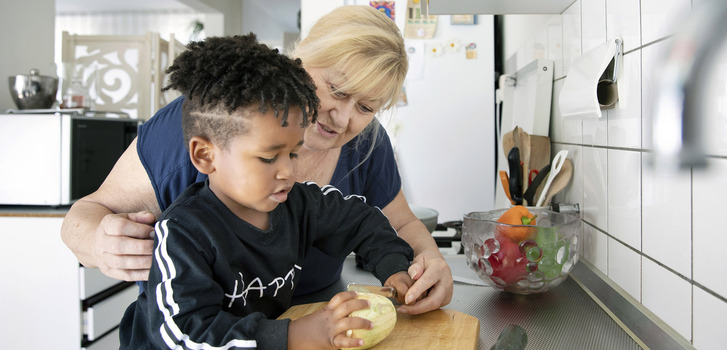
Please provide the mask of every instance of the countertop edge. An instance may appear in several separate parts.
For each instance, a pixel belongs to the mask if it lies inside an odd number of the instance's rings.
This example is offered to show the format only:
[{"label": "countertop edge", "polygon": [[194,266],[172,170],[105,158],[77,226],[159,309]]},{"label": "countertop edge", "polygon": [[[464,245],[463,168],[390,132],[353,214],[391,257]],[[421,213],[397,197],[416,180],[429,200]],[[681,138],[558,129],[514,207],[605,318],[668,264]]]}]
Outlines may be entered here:
[{"label": "countertop edge", "polygon": [[71,206],[6,206],[0,206],[0,217],[7,217],[52,218],[64,218]]}]

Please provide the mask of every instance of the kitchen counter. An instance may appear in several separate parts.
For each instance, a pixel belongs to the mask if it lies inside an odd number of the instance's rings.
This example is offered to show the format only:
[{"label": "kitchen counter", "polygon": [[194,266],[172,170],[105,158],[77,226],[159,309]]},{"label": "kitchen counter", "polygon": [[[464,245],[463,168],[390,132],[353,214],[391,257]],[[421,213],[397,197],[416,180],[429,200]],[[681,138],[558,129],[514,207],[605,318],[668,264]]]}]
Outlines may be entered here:
[{"label": "kitchen counter", "polygon": [[[528,349],[638,349],[642,348],[573,278],[569,277],[558,286],[545,293],[529,295],[520,295],[497,291],[491,287],[455,282],[453,298],[450,304],[445,307],[477,317],[480,322],[480,329],[478,349],[489,349],[496,341],[499,334],[507,325],[516,324],[524,328],[528,335]],[[353,282],[379,285],[378,280],[370,273],[355,266],[354,258],[350,257],[345,262],[341,278],[336,283],[325,290],[296,299],[294,304],[301,304],[328,300],[337,293],[345,290],[347,284]],[[467,266],[464,255],[446,255],[445,258],[451,267],[453,275],[479,281],[477,275]]]},{"label": "kitchen counter", "polygon": [[0,205],[0,217],[64,217],[71,206],[60,206],[56,207],[46,206],[36,206],[4,205]]}]

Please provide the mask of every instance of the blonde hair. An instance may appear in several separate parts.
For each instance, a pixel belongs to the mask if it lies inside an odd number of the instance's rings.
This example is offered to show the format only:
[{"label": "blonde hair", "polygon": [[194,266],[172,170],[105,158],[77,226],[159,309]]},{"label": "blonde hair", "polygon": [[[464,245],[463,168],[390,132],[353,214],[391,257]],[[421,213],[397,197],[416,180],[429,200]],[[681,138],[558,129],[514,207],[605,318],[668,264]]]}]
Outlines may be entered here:
[{"label": "blonde hair", "polygon": [[403,38],[395,22],[384,14],[370,6],[347,5],[339,7],[322,17],[314,24],[309,33],[295,48],[293,56],[301,59],[305,67],[324,68],[332,68],[345,75],[346,82],[338,88],[350,95],[361,94],[369,94],[367,98],[381,102],[381,111],[395,106],[407,73],[408,61]]}]

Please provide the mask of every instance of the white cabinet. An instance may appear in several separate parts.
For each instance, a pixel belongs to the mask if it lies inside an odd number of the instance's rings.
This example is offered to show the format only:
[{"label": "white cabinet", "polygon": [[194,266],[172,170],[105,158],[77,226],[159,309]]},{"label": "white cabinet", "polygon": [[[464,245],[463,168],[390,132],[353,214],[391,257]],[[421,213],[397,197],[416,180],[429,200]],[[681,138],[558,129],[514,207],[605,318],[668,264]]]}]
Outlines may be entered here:
[{"label": "white cabinet", "polygon": [[119,331],[117,327],[115,330],[111,332],[100,340],[96,341],[92,344],[82,348],[82,350],[117,350],[120,348]]},{"label": "white cabinet", "polygon": [[0,234],[3,242],[0,246],[0,278],[2,285],[0,292],[0,313],[3,319],[3,325],[0,329],[0,349],[80,349],[81,327],[81,317],[78,286],[79,266],[78,261],[61,240],[60,229],[63,217],[0,217]]},{"label": "white cabinet", "polygon": [[62,241],[60,233],[64,212],[49,215],[23,214],[7,214],[6,210],[0,209],[0,232],[3,242],[0,246],[0,279],[2,283],[0,290],[0,314],[3,320],[0,330],[0,349],[118,349],[118,324],[126,308],[138,295],[137,285],[108,278],[98,270],[81,267],[75,257]]},{"label": "white cabinet", "polygon": [[95,341],[103,338],[106,333],[116,328],[124,313],[127,308],[137,297],[139,293],[139,288],[135,285],[131,285],[116,293],[86,308],[84,312],[85,317],[84,326],[84,333],[88,341]]}]

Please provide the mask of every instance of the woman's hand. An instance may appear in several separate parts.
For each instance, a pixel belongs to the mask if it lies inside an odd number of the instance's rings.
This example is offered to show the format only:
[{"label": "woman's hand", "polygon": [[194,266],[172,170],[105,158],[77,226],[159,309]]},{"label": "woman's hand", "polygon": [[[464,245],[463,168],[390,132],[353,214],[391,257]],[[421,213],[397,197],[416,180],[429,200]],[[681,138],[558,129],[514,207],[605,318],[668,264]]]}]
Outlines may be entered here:
[{"label": "woman's hand", "polygon": [[405,303],[405,298],[409,289],[414,283],[414,281],[409,275],[406,271],[401,271],[392,275],[385,281],[384,286],[393,287],[397,292],[397,301],[400,305]]},{"label": "woman's hand", "polygon": [[373,329],[373,323],[361,317],[347,317],[351,312],[369,307],[369,301],[357,298],[356,292],[349,291],[336,294],[329,302],[324,309],[302,317],[290,322],[288,333],[288,349],[304,350],[311,349],[336,349],[363,346],[363,339],[347,337],[346,332],[353,329]]},{"label": "woman's hand", "polygon": [[106,275],[116,279],[128,281],[144,281],[148,279],[149,271],[152,261],[153,239],[155,216],[149,212],[140,212],[124,214],[109,214],[103,217],[95,233],[93,253],[98,268]]},{"label": "woman's hand", "polygon": [[389,218],[390,222],[401,238],[411,245],[415,255],[412,263],[408,271],[409,275],[415,282],[406,292],[405,301],[399,308],[398,312],[413,314],[418,314],[430,311],[445,306],[451,301],[453,292],[453,280],[451,271],[432,236],[421,221],[413,214],[401,190],[398,195],[383,209],[384,214]]},{"label": "woman's hand", "polygon": [[402,313],[418,314],[430,311],[444,306],[451,302],[453,291],[453,280],[449,266],[439,252],[436,254],[426,251],[416,255],[408,271],[409,275],[415,282],[409,289],[406,294],[404,303],[397,310]]}]

